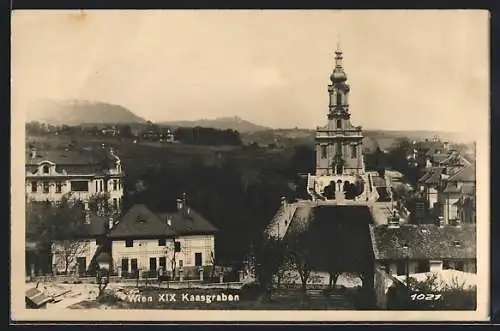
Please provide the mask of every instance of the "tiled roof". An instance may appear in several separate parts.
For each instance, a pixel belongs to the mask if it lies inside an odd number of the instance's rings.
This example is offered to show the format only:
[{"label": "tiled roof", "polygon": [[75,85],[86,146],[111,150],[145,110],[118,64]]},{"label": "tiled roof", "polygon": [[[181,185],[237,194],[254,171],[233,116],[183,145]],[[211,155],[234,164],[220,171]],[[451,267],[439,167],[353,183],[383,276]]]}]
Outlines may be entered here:
[{"label": "tiled roof", "polygon": [[181,212],[165,213],[157,213],[158,217],[166,223],[169,218],[171,221],[171,229],[178,235],[210,234],[215,233],[219,230],[207,220],[200,214],[188,206],[189,210],[189,213],[180,211]]},{"label": "tiled roof", "polygon": [[431,174],[425,179],[424,183],[427,184],[435,184],[439,183],[439,182],[441,178],[441,172],[435,171],[429,173]]},{"label": "tiled roof", "polygon": [[118,224],[111,230],[110,237],[113,238],[157,238],[170,237],[175,235],[175,232],[167,224],[151,211],[143,204],[136,204],[123,216]]},{"label": "tiled roof", "polygon": [[452,181],[465,181],[463,182],[470,181],[475,181],[476,177],[476,173],[474,164],[470,166],[464,167],[463,169],[452,176],[447,180]]},{"label": "tiled roof", "polygon": [[435,163],[444,163],[449,159],[450,155],[446,153],[436,153],[432,155],[432,162]]},{"label": "tiled roof", "polygon": [[26,165],[35,165],[42,161],[50,161],[59,165],[80,165],[101,164],[108,161],[113,161],[112,157],[107,149],[99,149],[89,150],[78,148],[73,148],[69,149],[38,150],[37,149],[35,158],[32,158],[30,149],[26,150]]},{"label": "tiled roof", "polygon": [[432,167],[428,168],[425,168],[425,173],[419,180],[420,183],[430,184],[434,184],[438,183],[441,178],[441,175],[444,169],[443,167]]},{"label": "tiled roof", "polygon": [[[373,228],[375,252],[377,253],[375,258],[385,260],[410,258],[411,259],[444,259],[448,258],[465,259],[476,257],[476,227],[472,224],[464,224],[459,228],[447,225],[442,228],[432,224],[428,224],[414,225],[404,224],[397,228],[389,228],[385,225]],[[408,249],[403,248],[404,244],[408,244]]]}]

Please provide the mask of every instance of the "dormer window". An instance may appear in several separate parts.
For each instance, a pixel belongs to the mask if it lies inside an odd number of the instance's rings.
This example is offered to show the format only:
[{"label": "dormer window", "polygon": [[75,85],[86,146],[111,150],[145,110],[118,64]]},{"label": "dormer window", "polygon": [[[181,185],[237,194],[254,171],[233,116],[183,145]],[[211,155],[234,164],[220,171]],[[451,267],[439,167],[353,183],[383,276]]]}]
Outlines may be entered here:
[{"label": "dormer window", "polygon": [[461,246],[459,241],[455,240],[454,242],[453,240],[453,245],[458,248]]},{"label": "dormer window", "polygon": [[49,167],[48,165],[44,165],[42,168],[42,173],[45,174],[49,174]]},{"label": "dormer window", "polygon": [[146,221],[144,217],[140,214],[138,215],[137,216],[136,221],[139,223],[145,223]]}]

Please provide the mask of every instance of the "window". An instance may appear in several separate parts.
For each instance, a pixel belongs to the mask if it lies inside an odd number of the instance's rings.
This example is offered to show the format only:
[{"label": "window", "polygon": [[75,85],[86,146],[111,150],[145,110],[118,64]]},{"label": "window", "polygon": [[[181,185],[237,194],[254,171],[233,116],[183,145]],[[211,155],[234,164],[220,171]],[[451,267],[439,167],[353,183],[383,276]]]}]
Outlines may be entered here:
[{"label": "window", "polygon": [[159,257],[159,264],[160,268],[166,269],[166,257]]},{"label": "window", "polygon": [[351,146],[351,158],[357,158],[357,147],[358,146],[355,145]]},{"label": "window", "polygon": [[202,253],[195,253],[195,266],[202,266]]},{"label": "window", "polygon": [[174,245],[175,247],[175,252],[180,252],[181,250],[181,243],[177,241],[176,241]]},{"label": "window", "polygon": [[121,266],[122,272],[128,272],[129,268],[129,259],[127,258],[122,258]]},{"label": "window", "polygon": [[166,246],[166,239],[164,238],[160,239],[158,241],[158,246]]},{"label": "window", "polygon": [[49,174],[49,167],[48,165],[44,165],[42,169],[44,175],[45,174]]},{"label": "window", "polygon": [[340,156],[342,156],[343,152],[342,154],[342,145],[339,141],[337,144],[337,150],[336,154]]},{"label": "window", "polygon": [[135,258],[131,259],[131,269],[132,271],[136,271],[138,269],[137,260],[138,259]]},{"label": "window", "polygon": [[56,182],[56,193],[61,193],[62,191],[62,183],[60,182]]},{"label": "window", "polygon": [[417,273],[422,273],[431,271],[430,270],[430,266],[429,261],[419,261],[417,267]]},{"label": "window", "polygon": [[32,193],[36,193],[37,191],[37,183],[36,181],[32,181],[31,184],[31,191]]},{"label": "window", "polygon": [[157,270],[157,261],[156,257],[151,257],[149,263],[149,269],[152,270]]},{"label": "window", "polygon": [[102,192],[103,190],[103,181],[101,181],[103,180],[99,181],[100,189],[99,191]]},{"label": "window", "polygon": [[49,182],[43,182],[43,193],[49,193]]},{"label": "window", "polygon": [[406,271],[406,263],[403,261],[398,261],[397,264],[397,275],[405,275]]},{"label": "window", "polygon": [[443,263],[443,269],[454,269],[454,264],[453,262],[448,260],[444,260]]},{"label": "window", "polygon": [[321,158],[323,159],[327,158],[327,147],[326,145],[322,145],[320,146],[321,150]]},{"label": "window", "polygon": [[342,127],[342,120],[338,119],[337,118],[336,125],[337,129],[341,129]]},{"label": "window", "polygon": [[337,105],[341,105],[342,103],[342,95],[339,90],[338,92],[337,90],[336,97],[336,103]]},{"label": "window", "polygon": [[179,260],[179,267],[182,268],[183,266],[183,260]]},{"label": "window", "polygon": [[115,178],[115,180],[113,180],[113,190],[116,191],[118,186],[118,182]]},{"label": "window", "polygon": [[117,198],[113,198],[113,207],[114,209],[118,209],[118,203]]},{"label": "window", "polygon": [[71,191],[88,192],[88,181],[71,181]]},{"label": "window", "polygon": [[133,240],[126,240],[125,243],[125,247],[133,247]]},{"label": "window", "polygon": [[95,185],[95,191],[98,192],[98,183],[96,180]]}]

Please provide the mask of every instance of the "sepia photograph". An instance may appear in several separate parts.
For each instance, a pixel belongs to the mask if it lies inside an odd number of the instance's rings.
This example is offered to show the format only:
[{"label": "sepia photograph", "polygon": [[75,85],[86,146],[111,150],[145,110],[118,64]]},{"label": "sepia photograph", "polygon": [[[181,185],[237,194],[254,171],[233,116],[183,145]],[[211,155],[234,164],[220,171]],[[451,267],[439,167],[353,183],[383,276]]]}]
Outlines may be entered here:
[{"label": "sepia photograph", "polygon": [[487,11],[457,10],[101,10],[12,11],[11,112],[12,123],[11,242],[11,320],[18,321],[412,321],[484,320],[488,318],[489,286],[489,19]]}]

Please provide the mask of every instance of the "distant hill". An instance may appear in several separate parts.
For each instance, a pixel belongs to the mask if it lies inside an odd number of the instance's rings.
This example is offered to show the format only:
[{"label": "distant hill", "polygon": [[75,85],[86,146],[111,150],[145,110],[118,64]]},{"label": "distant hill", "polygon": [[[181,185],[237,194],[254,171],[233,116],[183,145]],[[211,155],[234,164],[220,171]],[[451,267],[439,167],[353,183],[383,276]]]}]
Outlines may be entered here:
[{"label": "distant hill", "polygon": [[40,100],[30,105],[26,110],[26,122],[35,121],[53,124],[54,125],[77,125],[93,123],[102,124],[146,123],[146,120],[138,116],[128,109],[122,106],[101,102],[94,102],[82,100],[69,100],[65,101],[53,100],[48,100]]},{"label": "distant hill", "polygon": [[270,128],[253,123],[242,119],[238,117],[219,117],[221,118],[209,119],[203,119],[191,121],[178,121],[160,122],[155,124],[166,126],[179,127],[207,127],[221,130],[225,130],[230,129],[235,130],[241,133],[256,132],[258,131],[269,130]]},{"label": "distant hill", "polygon": [[[397,143],[399,139],[407,139],[421,141],[427,139],[431,139],[436,136],[443,141],[448,141],[452,143],[464,143],[469,142],[468,138],[458,133],[427,131],[402,131],[380,130],[364,130],[363,149],[369,151],[374,151],[378,146],[382,149],[390,149]],[[246,144],[254,142],[264,146],[272,143],[276,143],[286,145],[314,145],[315,130],[311,129],[269,129],[243,134],[242,138]]]}]

